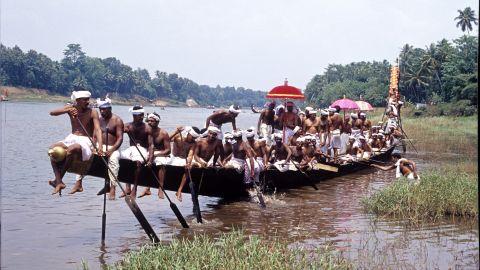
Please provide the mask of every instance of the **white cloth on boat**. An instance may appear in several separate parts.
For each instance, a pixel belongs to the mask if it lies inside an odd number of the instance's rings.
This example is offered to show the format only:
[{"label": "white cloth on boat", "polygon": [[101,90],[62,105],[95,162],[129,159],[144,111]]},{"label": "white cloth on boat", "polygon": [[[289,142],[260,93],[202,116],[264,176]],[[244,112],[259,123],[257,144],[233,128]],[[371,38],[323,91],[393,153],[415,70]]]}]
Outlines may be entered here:
[{"label": "white cloth on boat", "polygon": [[158,156],[160,152],[161,151],[154,151],[154,161],[155,165],[159,166],[164,165],[170,165],[171,163],[171,157],[169,156]]},{"label": "white cloth on boat", "polygon": [[[118,179],[118,172],[120,167],[119,164],[120,155],[120,151],[118,149],[114,151],[113,151],[111,155],[108,158],[108,165],[109,169],[108,171],[110,182],[110,186],[116,186],[117,182],[116,183],[116,179]],[[77,175],[76,179],[77,181],[82,180],[83,180],[84,176],[85,175]],[[107,150],[107,149],[106,145],[103,145],[102,150],[103,148],[104,154]],[[98,143],[97,146],[98,148]]]},{"label": "white cloth on boat", "polygon": [[186,159],[181,157],[176,157],[178,156],[171,155],[170,158],[170,165],[175,166],[180,166],[182,167],[186,165]]},{"label": "white cloth on boat", "polygon": [[331,147],[333,148],[340,149],[342,146],[341,136],[340,129],[336,129],[331,132]]},{"label": "white cloth on boat", "polygon": [[120,157],[126,159],[133,161],[138,161],[142,163],[144,163],[145,162],[143,158],[148,159],[148,150],[139,144],[137,144],[137,147],[133,145],[129,147],[121,152]]},{"label": "white cloth on boat", "polygon": [[273,164],[280,172],[285,172],[289,170],[293,171],[297,171],[297,169],[293,163],[289,162],[290,163],[285,163],[285,160],[281,160],[276,162]]},{"label": "white cloth on boat", "polygon": [[260,128],[260,135],[264,137],[262,138],[265,138],[268,145],[272,144],[271,143],[271,137],[273,130],[272,126],[265,123],[261,123]]},{"label": "white cloth on boat", "polygon": [[225,165],[225,167],[229,168],[233,168],[239,172],[239,173],[243,171],[245,167],[245,160],[243,159],[236,158],[232,156],[232,157]]},{"label": "white cloth on boat", "polygon": [[90,137],[71,134],[70,134],[63,140],[59,142],[63,143],[63,144],[68,147],[74,144],[78,144],[81,146],[82,156],[82,161],[86,161],[89,160],[92,155],[92,144],[89,138]]}]

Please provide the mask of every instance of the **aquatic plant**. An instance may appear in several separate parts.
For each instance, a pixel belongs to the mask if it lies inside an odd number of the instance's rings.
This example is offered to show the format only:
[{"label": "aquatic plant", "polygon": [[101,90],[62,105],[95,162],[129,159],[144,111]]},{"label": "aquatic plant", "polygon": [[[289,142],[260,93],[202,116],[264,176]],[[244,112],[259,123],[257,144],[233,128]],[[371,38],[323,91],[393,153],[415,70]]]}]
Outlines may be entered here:
[{"label": "aquatic plant", "polygon": [[478,215],[478,184],[476,175],[459,172],[457,169],[449,168],[446,168],[435,171],[427,171],[421,175],[422,179],[417,185],[411,180],[401,178],[385,188],[362,200],[362,202],[367,212],[383,216],[391,216],[406,219],[411,222],[416,223],[427,220],[430,221],[436,221],[447,216],[456,217],[462,217],[476,219]]},{"label": "aquatic plant", "polygon": [[110,269],[217,269],[352,269],[352,265],[329,248],[320,248],[313,251],[301,248],[289,248],[287,244],[278,240],[266,241],[255,235],[247,236],[241,231],[235,231],[221,235],[218,239],[213,239],[205,235],[195,235],[192,240],[186,239],[174,240],[169,243],[155,246],[145,246],[138,251],[128,253],[121,262],[106,268]]}]

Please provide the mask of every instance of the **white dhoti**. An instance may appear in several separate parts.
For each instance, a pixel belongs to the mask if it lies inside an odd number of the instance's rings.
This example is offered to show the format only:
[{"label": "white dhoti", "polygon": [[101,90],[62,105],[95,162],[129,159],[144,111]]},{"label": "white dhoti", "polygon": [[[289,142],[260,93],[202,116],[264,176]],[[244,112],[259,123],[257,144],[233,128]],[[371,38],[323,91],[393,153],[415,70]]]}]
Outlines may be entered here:
[{"label": "white dhoti", "polygon": [[59,142],[63,143],[63,144],[68,147],[74,144],[78,144],[81,146],[82,156],[82,161],[86,161],[89,160],[92,155],[92,144],[90,140],[87,136],[82,136],[71,134],[70,134],[63,140]]},{"label": "white dhoti", "polygon": [[271,125],[268,125],[264,123],[263,122],[260,126],[260,130],[259,131],[261,136],[263,136],[266,140],[266,142],[269,146],[271,143],[271,139],[272,131],[273,129]]},{"label": "white dhoti", "polygon": [[285,133],[284,138],[285,136],[285,142],[284,140],[285,144],[287,144],[288,146],[290,138],[296,133],[291,129],[289,128],[285,128]]},{"label": "white dhoti", "polygon": [[180,166],[182,167],[186,165],[186,158],[177,157],[172,155],[171,154],[170,161],[170,165],[175,166]]},{"label": "white dhoti", "polygon": [[340,154],[345,154],[347,149],[347,146],[349,138],[349,134],[345,133],[343,133],[340,135],[341,141],[341,147],[339,153]]},{"label": "white dhoti", "polygon": [[[110,186],[116,186],[118,177],[119,167],[120,152],[117,148],[108,158],[108,169],[109,167],[108,173],[110,181]],[[84,176],[85,175],[78,175],[76,179],[77,181],[82,180],[83,180]],[[102,146],[104,154],[107,150],[107,149],[106,145]]]},{"label": "white dhoti", "polygon": [[128,159],[129,160],[134,161],[138,161],[144,163],[148,158],[148,150],[140,145],[136,145],[138,146],[131,146],[124,150],[120,153],[120,158]]},{"label": "white dhoti", "polygon": [[233,157],[225,164],[225,167],[229,168],[233,168],[239,172],[239,173],[243,171],[245,167],[245,160],[243,159],[241,159]]},{"label": "white dhoti", "polygon": [[285,172],[289,170],[293,171],[297,171],[297,169],[294,164],[290,162],[291,163],[285,163],[285,160],[280,160],[282,161],[278,161],[273,164],[280,172]]},{"label": "white dhoti", "polygon": [[342,144],[340,130],[338,129],[332,131],[331,143],[331,147],[333,148],[340,149],[342,146]]},{"label": "white dhoti", "polygon": [[371,155],[371,152],[363,152],[363,156],[362,153],[357,153],[357,158],[360,159],[369,159]]},{"label": "white dhoti", "polygon": [[[193,158],[191,165],[197,167],[202,167],[202,164],[194,159]],[[213,154],[209,161],[205,161],[207,162],[207,167],[212,167],[213,165],[213,161],[214,157]]]}]

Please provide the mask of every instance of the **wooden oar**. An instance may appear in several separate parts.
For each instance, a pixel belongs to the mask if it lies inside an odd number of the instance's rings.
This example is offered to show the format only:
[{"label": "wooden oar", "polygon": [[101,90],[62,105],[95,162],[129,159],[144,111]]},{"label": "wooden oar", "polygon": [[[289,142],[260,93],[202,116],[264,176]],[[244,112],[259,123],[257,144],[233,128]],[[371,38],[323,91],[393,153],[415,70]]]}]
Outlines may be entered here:
[{"label": "wooden oar", "polygon": [[261,189],[260,188],[257,184],[254,178],[251,179],[256,190],[257,196],[259,200],[259,203],[262,208],[266,208],[266,206]]},{"label": "wooden oar", "polygon": [[[103,243],[105,239],[106,223],[106,196],[107,186],[108,188],[110,184],[108,180],[109,179],[109,175],[108,170],[107,168],[107,177],[105,178],[104,189],[103,207],[102,220],[102,228],[101,239]],[[108,133],[109,131],[107,126],[106,128],[106,137],[105,139],[106,151],[108,151]]]},{"label": "wooden oar", "polygon": [[190,171],[190,169],[186,169],[186,177],[188,177],[190,192],[192,200],[193,206],[193,211],[196,216],[196,217],[198,223],[203,223],[201,213],[199,204],[198,200],[198,196],[197,192],[195,188],[195,184],[192,179]]},{"label": "wooden oar", "polygon": [[[132,200],[130,196],[125,196],[125,201],[137,219],[151,241],[155,243],[159,243],[160,241],[158,237],[153,229],[143,214],[139,207],[134,200]],[[125,190],[123,188],[116,177],[113,173],[111,169],[109,168],[108,163],[103,156],[99,156],[107,168],[110,173],[114,177],[118,184],[121,190],[126,194]],[[98,153],[99,151],[92,138],[89,136],[87,131],[81,122],[79,118],[77,118],[78,123],[91,142],[93,147]]]},{"label": "wooden oar", "polygon": [[[187,223],[177,207],[171,200],[161,184],[155,172],[152,167],[150,167],[152,174],[156,180],[159,184],[159,189],[161,189],[170,204],[170,207],[174,213],[181,224],[183,228],[189,228],[188,224]],[[129,132],[127,132],[128,135],[130,139],[134,144],[134,145],[145,163],[147,163],[147,161],[138,147],[136,142],[133,138]]]},{"label": "wooden oar", "polygon": [[296,161],[290,160],[294,165],[297,169],[299,171],[307,178],[310,183],[311,186],[316,190],[318,190],[317,186],[315,184],[311,178],[310,176],[309,176],[303,171],[301,169],[295,162]]}]

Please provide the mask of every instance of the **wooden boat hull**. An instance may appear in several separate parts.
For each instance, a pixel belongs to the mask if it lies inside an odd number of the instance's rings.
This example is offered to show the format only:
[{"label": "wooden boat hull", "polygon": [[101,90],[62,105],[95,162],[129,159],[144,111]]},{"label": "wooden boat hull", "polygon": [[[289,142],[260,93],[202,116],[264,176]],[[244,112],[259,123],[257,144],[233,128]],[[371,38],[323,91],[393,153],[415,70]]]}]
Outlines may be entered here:
[{"label": "wooden boat hull", "polygon": [[[191,171],[192,178],[198,189],[198,195],[217,197],[228,199],[243,197],[248,195],[247,186],[244,182],[244,178],[243,173],[238,173],[235,169],[217,168],[193,168]],[[338,168],[338,172],[323,170],[314,170],[306,171],[307,177],[299,171],[291,171],[281,172],[275,169],[270,169],[260,175],[265,190],[276,190],[278,191],[306,186],[328,179],[348,174],[369,167],[369,165],[356,162],[342,165],[328,164]],[[184,173],[184,168],[182,167],[167,165],[164,186],[165,190],[177,191]],[[118,177],[120,182],[133,184],[135,167],[135,163],[129,160],[120,159],[120,168]],[[87,174],[88,175],[105,178],[107,174],[105,166],[99,156],[94,156],[93,160]],[[143,167],[139,180],[138,185],[155,188],[159,187],[158,183],[149,168]],[[371,160],[384,161],[389,159],[394,148],[392,147],[386,151],[372,157]],[[190,193],[189,185],[187,183],[181,192]],[[154,168],[155,173],[158,173],[158,168]]]}]

